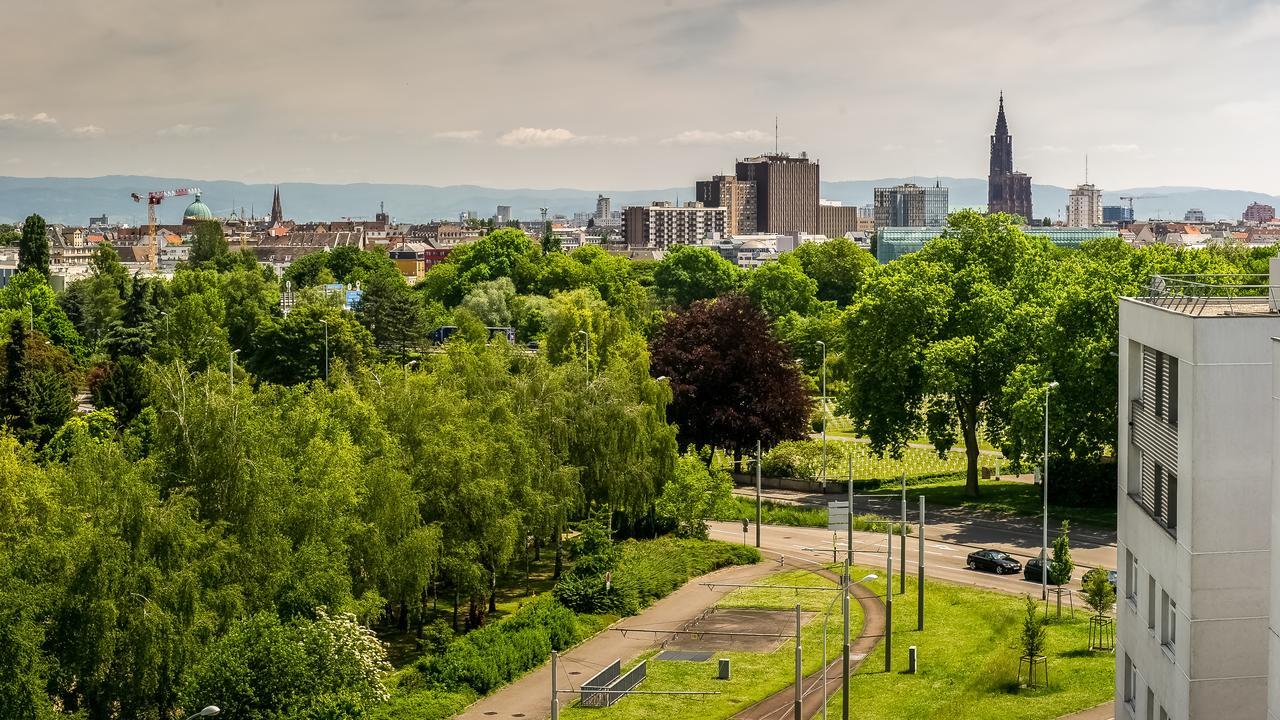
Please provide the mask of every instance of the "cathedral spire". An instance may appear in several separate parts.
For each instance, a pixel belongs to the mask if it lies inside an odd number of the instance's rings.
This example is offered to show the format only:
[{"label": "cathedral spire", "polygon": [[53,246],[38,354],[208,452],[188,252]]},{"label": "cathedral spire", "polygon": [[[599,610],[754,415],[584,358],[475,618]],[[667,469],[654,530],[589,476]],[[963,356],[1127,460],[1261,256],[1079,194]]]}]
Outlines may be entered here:
[{"label": "cathedral spire", "polygon": [[273,224],[278,223],[283,221],[283,215],[278,184],[274,190],[270,219]]},{"label": "cathedral spire", "polygon": [[1003,94],[1001,90],[999,98],[999,104],[998,113],[996,121],[995,133],[998,136],[1008,135],[1008,129],[1003,102]]}]

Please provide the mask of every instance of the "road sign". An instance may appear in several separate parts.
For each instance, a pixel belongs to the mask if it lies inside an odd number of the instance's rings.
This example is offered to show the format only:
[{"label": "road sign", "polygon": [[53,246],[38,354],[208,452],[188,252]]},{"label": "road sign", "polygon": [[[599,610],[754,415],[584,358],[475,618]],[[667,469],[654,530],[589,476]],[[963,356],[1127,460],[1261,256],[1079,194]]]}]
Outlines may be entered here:
[{"label": "road sign", "polygon": [[833,501],[828,503],[828,530],[848,530],[848,521],[849,503],[846,501]]}]

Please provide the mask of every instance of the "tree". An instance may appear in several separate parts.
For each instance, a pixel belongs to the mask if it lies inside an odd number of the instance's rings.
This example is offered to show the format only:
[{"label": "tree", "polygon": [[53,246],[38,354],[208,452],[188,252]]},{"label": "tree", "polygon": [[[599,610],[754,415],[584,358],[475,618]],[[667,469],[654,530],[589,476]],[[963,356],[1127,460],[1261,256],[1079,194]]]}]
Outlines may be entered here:
[{"label": "tree", "polygon": [[257,328],[251,345],[253,349],[245,361],[250,370],[262,380],[289,385],[325,378],[325,320],[328,325],[328,364],[330,378],[341,369],[353,371],[362,365],[370,355],[374,338],[354,317],[322,302],[308,302],[295,307],[284,319],[270,318]]},{"label": "tree", "polygon": [[1048,580],[1050,584],[1061,586],[1069,583],[1074,570],[1074,564],[1071,558],[1069,540],[1069,522],[1064,520],[1061,526],[1060,533],[1054,540],[1052,545],[1053,556],[1048,568]]},{"label": "tree", "polygon": [[545,221],[543,232],[541,239],[541,248],[544,255],[549,255],[553,253],[559,253],[561,250],[561,241],[554,233],[552,229],[552,225],[550,221]]},{"label": "tree", "polygon": [[698,301],[687,309],[670,315],[651,343],[654,375],[668,376],[673,396],[669,415],[678,427],[681,446],[733,448],[737,452],[760,441],[767,448],[781,441],[805,437],[813,404],[798,366],[773,333],[765,316],[742,294],[729,294],[712,301]]},{"label": "tree", "polygon": [[779,261],[762,265],[751,271],[746,275],[745,292],[770,318],[780,318],[793,313],[807,314],[815,302],[817,283],[803,272],[798,261],[785,256]]},{"label": "tree", "polygon": [[1037,658],[1044,656],[1047,631],[1044,617],[1037,610],[1037,603],[1028,596],[1025,596],[1024,616],[1019,641],[1020,649],[1024,658]]},{"label": "tree", "polygon": [[683,537],[707,538],[707,521],[731,504],[733,486],[731,478],[723,471],[710,468],[692,454],[684,454],[677,462],[672,480],[665,485],[656,506],[659,516],[674,520],[676,534]]},{"label": "tree", "polygon": [[212,220],[207,220],[196,223],[190,256],[191,263],[196,266],[213,266],[228,255],[228,244],[220,222]]},{"label": "tree", "polygon": [[1094,612],[1095,617],[1103,617],[1109,612],[1116,600],[1116,590],[1109,580],[1107,570],[1100,568],[1096,568],[1086,573],[1083,582],[1083,590],[1086,605]]},{"label": "tree", "polygon": [[427,342],[427,318],[421,295],[416,293],[408,286],[399,272],[382,271],[368,277],[365,281],[361,298],[355,309],[355,314],[360,323],[370,331],[374,344],[384,356],[394,358],[402,364],[417,355]]},{"label": "tree", "polygon": [[1035,341],[1047,317],[1044,282],[1052,250],[1047,240],[1025,237],[1012,217],[964,211],[952,215],[943,236],[926,244],[923,250],[869,272],[864,288],[846,316],[846,379],[850,382],[841,406],[853,417],[858,431],[869,436],[874,451],[896,455],[923,430],[940,453],[955,445],[957,429],[967,454],[966,490],[971,496],[978,493],[979,432],[985,427],[990,438],[997,439],[1006,420],[999,399],[1019,363],[1034,353]]},{"label": "tree", "polygon": [[497,279],[477,284],[464,298],[460,306],[472,310],[488,327],[507,327],[512,325],[512,313],[509,305],[515,297],[515,286],[509,278],[502,277]]},{"label": "tree", "polygon": [[654,284],[661,298],[669,304],[686,307],[698,300],[715,298],[739,286],[741,271],[722,257],[716,250],[707,247],[687,245],[679,245],[670,250],[654,270]]},{"label": "tree", "polygon": [[32,214],[25,219],[18,251],[19,259],[17,268],[19,272],[35,269],[47,278],[50,274],[50,243],[47,234],[45,221],[39,214]]},{"label": "tree", "polygon": [[65,350],[52,345],[42,333],[28,329],[22,319],[14,319],[10,326],[8,344],[6,348],[3,380],[0,384],[0,412],[6,425],[20,438],[43,445],[74,412],[73,389],[73,367],[71,359]]},{"label": "tree", "polygon": [[803,272],[817,282],[816,296],[819,300],[836,303],[842,308],[851,303],[859,290],[865,273],[877,264],[874,256],[846,237],[837,237],[822,243],[803,243],[788,255],[798,261]]}]

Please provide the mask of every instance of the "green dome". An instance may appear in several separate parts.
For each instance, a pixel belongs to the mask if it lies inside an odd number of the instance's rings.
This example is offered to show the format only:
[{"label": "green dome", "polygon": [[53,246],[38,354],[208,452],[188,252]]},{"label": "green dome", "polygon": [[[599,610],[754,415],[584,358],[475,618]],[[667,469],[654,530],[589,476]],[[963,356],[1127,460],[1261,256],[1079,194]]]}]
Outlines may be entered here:
[{"label": "green dome", "polygon": [[210,209],[200,200],[200,196],[196,195],[195,199],[184,211],[183,222],[193,222],[213,220],[214,216]]}]

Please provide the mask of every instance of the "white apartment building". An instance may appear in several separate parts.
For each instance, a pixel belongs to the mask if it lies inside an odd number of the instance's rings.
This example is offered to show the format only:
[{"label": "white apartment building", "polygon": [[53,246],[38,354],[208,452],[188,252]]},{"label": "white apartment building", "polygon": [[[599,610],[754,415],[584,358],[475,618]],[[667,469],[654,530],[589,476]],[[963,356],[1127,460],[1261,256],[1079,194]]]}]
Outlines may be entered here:
[{"label": "white apartment building", "polygon": [[1092,184],[1083,184],[1074,189],[1069,196],[1066,221],[1067,227],[1079,227],[1084,228],[1101,226],[1103,221],[1102,204],[1102,192]]},{"label": "white apartment building", "polygon": [[655,202],[648,206],[635,206],[624,208],[622,233],[628,246],[664,249],[677,244],[699,244],[724,236],[727,228],[727,209],[722,207],[705,207],[701,202],[688,202],[681,206],[676,206],[669,202]]},{"label": "white apartment building", "polygon": [[1276,682],[1268,683],[1268,653],[1280,663],[1280,641],[1269,620],[1280,594],[1271,565],[1273,456],[1276,380],[1280,383],[1280,355],[1271,338],[1280,336],[1280,316],[1265,277],[1250,280],[1259,285],[1230,292],[1182,278],[1154,278],[1147,297],[1121,299],[1119,311],[1118,556],[1116,679],[1117,720],[1280,719]]}]

